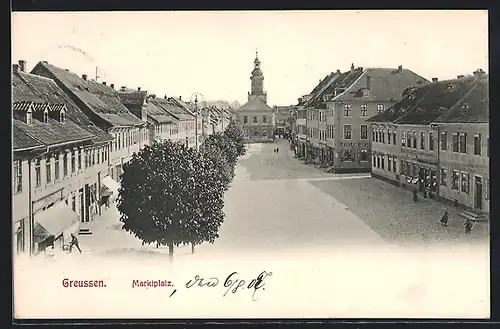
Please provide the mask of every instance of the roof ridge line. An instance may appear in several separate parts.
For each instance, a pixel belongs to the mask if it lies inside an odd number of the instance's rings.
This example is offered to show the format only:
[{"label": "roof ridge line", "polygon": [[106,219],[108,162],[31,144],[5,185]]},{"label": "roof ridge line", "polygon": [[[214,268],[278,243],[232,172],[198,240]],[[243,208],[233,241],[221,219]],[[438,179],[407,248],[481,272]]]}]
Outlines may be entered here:
[{"label": "roof ridge line", "polygon": [[[335,99],[345,94],[366,74],[368,70],[368,68],[365,68],[360,76],[353,82],[340,94],[335,97],[334,98],[332,101],[336,102],[335,101]],[[345,81],[351,72],[350,71],[343,81]]]}]

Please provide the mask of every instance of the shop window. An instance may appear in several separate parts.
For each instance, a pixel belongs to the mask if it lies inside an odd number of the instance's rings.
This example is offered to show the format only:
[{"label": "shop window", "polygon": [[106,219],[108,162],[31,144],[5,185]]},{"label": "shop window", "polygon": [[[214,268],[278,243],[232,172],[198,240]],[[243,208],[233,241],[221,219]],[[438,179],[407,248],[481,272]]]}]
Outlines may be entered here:
[{"label": "shop window", "polygon": [[354,155],[352,151],[350,150],[344,150],[342,153],[342,161],[345,162],[350,162],[354,161]]},{"label": "shop window", "polygon": [[468,194],[469,192],[469,174],[465,172],[462,172],[461,175],[461,191]]},{"label": "shop window", "polygon": [[366,150],[361,150],[359,156],[360,161],[362,162],[366,162],[370,161],[368,159],[368,151]]}]

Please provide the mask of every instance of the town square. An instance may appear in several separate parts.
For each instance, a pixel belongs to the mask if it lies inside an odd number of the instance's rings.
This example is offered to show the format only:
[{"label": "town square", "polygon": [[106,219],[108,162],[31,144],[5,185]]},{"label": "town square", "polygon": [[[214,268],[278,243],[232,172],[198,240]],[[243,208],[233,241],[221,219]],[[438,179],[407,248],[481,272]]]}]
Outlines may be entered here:
[{"label": "town square", "polygon": [[[151,298],[179,298],[221,283],[223,298],[248,298],[241,304],[267,299],[255,316],[288,316],[287,310],[300,317],[355,317],[378,316],[370,305],[381,303],[380,317],[432,317],[485,316],[489,295],[490,184],[489,93],[487,39],[487,16],[478,11],[426,13],[441,22],[442,35],[459,34],[458,18],[477,22],[468,40],[476,43],[477,55],[464,54],[461,38],[436,36],[430,27],[411,37],[392,30],[379,41],[355,41],[366,36],[361,26],[354,37],[335,36],[328,20],[362,24],[382,18],[403,19],[394,12],[281,12],[69,13],[13,13],[12,104],[12,255],[19,288],[34,270],[43,273],[44,284],[30,282],[25,285],[50,294],[52,288],[66,300],[70,293],[59,286],[61,281],[107,289],[108,293],[96,292],[100,305],[115,304],[116,309],[93,308],[96,316],[126,317],[139,310],[162,317],[162,306],[145,302]],[[301,293],[297,300],[278,310],[269,297],[287,292],[284,282],[327,282],[334,281],[331,286]],[[56,297],[38,309],[23,303],[24,314],[59,316],[59,312],[86,316],[75,300],[56,308]],[[465,275],[476,283],[468,301],[455,296]],[[200,297],[205,308],[195,316],[227,316],[223,309]],[[58,33],[56,23],[31,35],[28,26],[50,20],[73,27]],[[315,38],[307,39],[316,29],[294,25],[297,17],[324,25]],[[136,295],[118,297],[116,282],[121,282]],[[427,14],[408,11],[404,19],[417,21]],[[189,317],[188,309],[175,305],[175,316]],[[146,290],[170,289],[166,297],[155,291],[153,297]],[[94,295],[83,293],[81,303],[90,304]],[[27,287],[20,295],[24,300],[34,298]],[[134,19],[142,22],[136,29],[124,22]],[[43,34],[54,33],[54,40],[43,42]],[[320,44],[329,45],[325,50],[307,51]],[[92,31],[86,29],[89,18],[97,23]],[[437,306],[442,300],[451,301],[445,310]],[[134,311],[131,299],[143,300]],[[172,277],[156,275],[165,269]],[[450,54],[463,54],[449,62]],[[309,301],[315,308],[305,313]]]}]

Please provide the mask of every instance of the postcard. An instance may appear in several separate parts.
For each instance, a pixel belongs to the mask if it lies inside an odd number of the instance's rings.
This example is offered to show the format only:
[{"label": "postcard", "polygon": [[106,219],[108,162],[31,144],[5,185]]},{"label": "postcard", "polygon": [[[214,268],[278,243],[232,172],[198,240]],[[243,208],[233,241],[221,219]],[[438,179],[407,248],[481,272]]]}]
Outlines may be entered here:
[{"label": "postcard", "polygon": [[33,12],[12,12],[12,203],[13,294],[15,319],[254,319],[299,318],[486,319],[490,317],[489,214],[490,210],[488,42],[488,11],[289,11]]}]

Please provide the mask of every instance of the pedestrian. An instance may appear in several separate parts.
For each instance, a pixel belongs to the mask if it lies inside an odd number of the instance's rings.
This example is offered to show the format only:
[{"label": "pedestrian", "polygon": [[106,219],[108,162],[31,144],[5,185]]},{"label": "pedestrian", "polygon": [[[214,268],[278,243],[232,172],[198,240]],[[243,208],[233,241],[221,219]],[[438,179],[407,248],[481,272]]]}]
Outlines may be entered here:
[{"label": "pedestrian", "polygon": [[472,224],[470,220],[468,218],[464,224],[465,232],[465,234],[469,234],[471,232]]},{"label": "pedestrian", "polygon": [[413,191],[413,201],[415,202],[419,201],[418,200],[417,190],[415,188]]},{"label": "pedestrian", "polygon": [[279,148],[277,148],[276,151],[276,153],[279,153]]},{"label": "pedestrian", "polygon": [[72,250],[73,245],[74,246],[78,249],[80,253],[82,253],[81,249],[80,249],[78,240],[76,236],[72,233],[71,234],[71,241],[69,245],[69,251],[71,254]]},{"label": "pedestrian", "polygon": [[442,226],[446,226],[445,227],[447,226],[448,218],[448,213],[446,210],[442,217],[440,221]]}]

